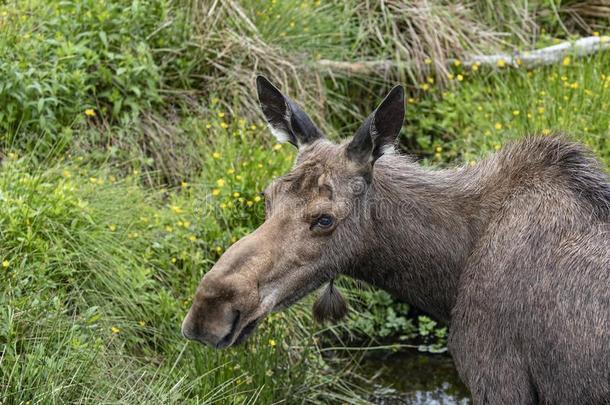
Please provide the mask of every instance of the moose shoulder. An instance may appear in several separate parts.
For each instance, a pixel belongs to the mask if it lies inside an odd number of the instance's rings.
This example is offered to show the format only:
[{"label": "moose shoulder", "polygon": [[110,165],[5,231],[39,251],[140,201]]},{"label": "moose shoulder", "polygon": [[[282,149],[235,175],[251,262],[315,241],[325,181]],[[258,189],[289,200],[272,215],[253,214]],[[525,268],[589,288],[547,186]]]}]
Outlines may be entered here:
[{"label": "moose shoulder", "polygon": [[394,152],[394,144],[404,118],[404,95],[401,87],[395,87],[349,141],[339,144],[331,143],[299,107],[264,78],[257,78],[257,87],[263,112],[277,139],[295,144],[299,152],[292,170],[269,185],[265,192],[266,220],[259,228],[233,245],[203,278],[182,327],[183,335],[221,349],[244,341],[266,314],[287,307],[326,282],[331,283],[315,307],[317,318],[341,318],[347,307],[332,285],[333,278],[341,274],[367,281],[426,311],[450,325],[449,350],[476,403],[505,404],[543,404],[610,403],[610,182],[591,154],[582,147],[558,137],[532,137],[510,145],[476,165],[448,170],[430,170]]}]

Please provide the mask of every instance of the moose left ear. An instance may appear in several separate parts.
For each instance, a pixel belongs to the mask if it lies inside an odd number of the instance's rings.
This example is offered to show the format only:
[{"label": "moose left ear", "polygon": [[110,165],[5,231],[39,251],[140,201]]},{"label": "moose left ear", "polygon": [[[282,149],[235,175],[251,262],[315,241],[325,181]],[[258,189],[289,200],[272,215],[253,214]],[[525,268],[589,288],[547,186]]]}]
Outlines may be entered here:
[{"label": "moose left ear", "polygon": [[368,116],[365,121],[356,133],[347,148],[348,157],[352,160],[364,164],[372,164],[389,149],[393,149],[395,141],[400,132],[404,119],[405,111],[404,94],[404,90],[402,86],[396,85],[388,94],[375,111]]},{"label": "moose left ear", "polygon": [[264,115],[273,134],[279,142],[288,142],[297,147],[303,146],[323,137],[322,133],[315,125],[308,116],[296,103],[286,96],[281,93],[270,81],[263,76],[258,76],[256,80],[258,96]]}]

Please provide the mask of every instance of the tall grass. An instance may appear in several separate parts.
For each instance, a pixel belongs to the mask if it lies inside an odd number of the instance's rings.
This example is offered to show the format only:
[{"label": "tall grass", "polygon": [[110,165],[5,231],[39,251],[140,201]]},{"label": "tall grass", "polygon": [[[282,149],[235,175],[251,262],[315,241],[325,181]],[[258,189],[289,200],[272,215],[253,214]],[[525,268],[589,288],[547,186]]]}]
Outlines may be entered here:
[{"label": "tall grass", "polygon": [[262,205],[257,193],[270,178],[290,164],[291,154],[279,148],[269,154],[254,124],[237,121],[226,128],[214,122],[212,131],[221,131],[206,148],[211,158],[198,178],[183,182],[178,189],[145,190],[141,187],[139,171],[123,177],[112,170],[91,168],[83,159],[39,169],[28,159],[11,154],[0,169],[0,286],[2,305],[0,343],[0,385],[5,402],[116,402],[151,401],[160,403],[189,401],[208,403],[270,403],[298,392],[315,402],[329,395],[344,395],[352,390],[324,365],[313,339],[310,316],[301,309],[269,317],[250,345],[222,353],[187,343],[180,335],[179,327],[200,277],[226,248],[260,222]]},{"label": "tall grass", "polygon": [[[161,182],[176,183],[200,169],[203,161],[191,139],[178,129],[182,117],[207,112],[207,101],[214,96],[227,112],[254,120],[260,118],[252,84],[255,74],[266,74],[305,106],[327,132],[335,133],[337,128],[350,127],[368,113],[371,103],[385,91],[388,82],[421,83],[435,73],[437,82],[447,84],[448,58],[463,58],[467,53],[490,52],[515,46],[530,47],[542,39],[596,30],[607,15],[606,7],[574,2],[518,2],[514,3],[415,1],[380,3],[347,0],[343,2],[295,1],[218,1],[116,0],[104,3],[91,0],[42,1],[38,0],[19,1],[10,0],[0,7],[0,73],[4,79],[0,91],[0,145],[30,150],[35,146],[43,154],[83,150],[88,153],[105,147],[112,151],[112,159],[125,161],[137,157],[142,167],[159,173]],[[317,66],[317,59],[347,61],[370,60],[391,60],[404,63],[403,68],[374,73],[355,78]]]}]

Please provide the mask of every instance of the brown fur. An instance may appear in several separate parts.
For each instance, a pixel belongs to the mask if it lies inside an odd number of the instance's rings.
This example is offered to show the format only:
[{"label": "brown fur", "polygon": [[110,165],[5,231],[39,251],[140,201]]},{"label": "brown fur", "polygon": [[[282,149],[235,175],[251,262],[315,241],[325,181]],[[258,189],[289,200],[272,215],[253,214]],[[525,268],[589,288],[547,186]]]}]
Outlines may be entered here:
[{"label": "brown fur", "polygon": [[[300,148],[293,171],[270,184],[266,191],[267,219],[261,227],[231,247],[201,281],[192,307],[183,324],[183,335],[221,348],[243,341],[265,314],[284,308],[340,274],[364,280],[423,310],[450,325],[449,348],[461,376],[470,389],[476,403],[507,404],[534,404],[610,403],[610,183],[589,151],[560,137],[531,137],[509,146],[475,166],[432,171],[392,152],[392,145],[402,122],[404,102],[401,88],[395,88],[350,140],[338,145],[327,141],[295,104],[262,78],[257,81],[267,119],[277,134]],[[323,227],[320,218],[333,217],[332,225]]]}]

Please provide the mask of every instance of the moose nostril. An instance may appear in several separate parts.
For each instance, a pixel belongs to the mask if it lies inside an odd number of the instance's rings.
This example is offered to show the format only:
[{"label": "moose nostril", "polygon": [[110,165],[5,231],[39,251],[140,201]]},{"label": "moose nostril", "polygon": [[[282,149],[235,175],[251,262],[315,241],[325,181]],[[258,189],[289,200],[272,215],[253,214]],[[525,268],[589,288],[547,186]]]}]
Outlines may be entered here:
[{"label": "moose nostril", "polygon": [[216,342],[215,347],[218,348],[223,348],[228,346],[234,339],[235,334],[237,330],[237,327],[240,321],[241,317],[241,312],[238,310],[233,310],[233,319],[230,330],[223,338]]}]

